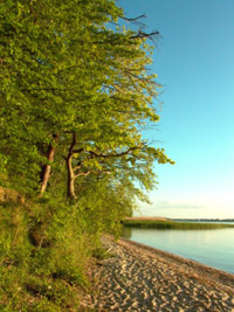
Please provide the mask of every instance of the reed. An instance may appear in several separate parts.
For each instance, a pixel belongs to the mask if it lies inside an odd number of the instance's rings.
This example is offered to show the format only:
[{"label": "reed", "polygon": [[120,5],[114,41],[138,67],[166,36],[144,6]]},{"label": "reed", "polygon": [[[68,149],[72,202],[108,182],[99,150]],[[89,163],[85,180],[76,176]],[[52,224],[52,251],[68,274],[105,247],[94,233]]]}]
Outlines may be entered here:
[{"label": "reed", "polygon": [[164,229],[179,230],[204,230],[230,228],[234,228],[234,224],[213,223],[197,222],[186,222],[170,221],[150,220],[151,219],[143,220],[134,220],[126,219],[128,220],[123,220],[123,225],[127,227],[148,228],[152,228],[164,230]]}]

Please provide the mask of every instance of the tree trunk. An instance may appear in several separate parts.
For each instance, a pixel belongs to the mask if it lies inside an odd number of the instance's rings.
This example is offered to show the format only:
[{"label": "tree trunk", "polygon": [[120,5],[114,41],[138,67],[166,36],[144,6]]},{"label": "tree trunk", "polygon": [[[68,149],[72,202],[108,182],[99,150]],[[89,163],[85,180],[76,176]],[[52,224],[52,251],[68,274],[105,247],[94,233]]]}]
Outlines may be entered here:
[{"label": "tree trunk", "polygon": [[69,149],[67,159],[66,157],[67,175],[67,195],[69,199],[76,199],[77,197],[75,191],[75,181],[76,177],[72,166],[72,161],[74,150],[76,143],[76,133],[73,133],[72,136],[72,141]]},{"label": "tree trunk", "polygon": [[68,175],[67,186],[67,192],[68,198],[72,199],[76,199],[77,197],[75,191],[75,176],[72,165],[72,156],[73,155],[69,154],[66,160],[67,170]]},{"label": "tree trunk", "polygon": [[[50,176],[51,172],[51,164],[48,164],[43,168],[42,179],[40,191],[39,198],[40,196],[41,198],[46,190]],[[50,143],[47,157],[49,162],[52,163],[54,160],[55,151],[55,147],[51,144]],[[55,142],[57,141],[58,137],[58,135],[54,135]]]}]

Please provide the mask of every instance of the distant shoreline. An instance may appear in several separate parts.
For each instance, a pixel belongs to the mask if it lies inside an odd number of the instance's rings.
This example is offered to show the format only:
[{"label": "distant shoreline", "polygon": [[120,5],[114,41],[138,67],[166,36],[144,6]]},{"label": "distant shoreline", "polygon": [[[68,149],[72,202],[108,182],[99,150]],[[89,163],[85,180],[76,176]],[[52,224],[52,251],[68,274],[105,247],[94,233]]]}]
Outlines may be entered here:
[{"label": "distant shoreline", "polygon": [[150,220],[167,221],[174,221],[197,222],[234,222],[234,218],[222,218],[224,219],[216,218],[171,218],[167,217],[151,216],[142,216],[138,217],[127,217],[124,219],[129,220]]},{"label": "distant shoreline", "polygon": [[127,217],[122,222],[124,226],[129,227],[148,228],[163,229],[190,230],[213,229],[230,228],[234,228],[234,224],[228,224],[234,219],[172,219],[161,217]]},{"label": "distant shoreline", "polygon": [[172,219],[167,218],[170,220],[177,221],[194,222],[218,222],[216,223],[225,222],[234,222],[234,219],[229,219],[227,218],[223,219],[213,218],[215,219],[207,218],[170,218]]}]

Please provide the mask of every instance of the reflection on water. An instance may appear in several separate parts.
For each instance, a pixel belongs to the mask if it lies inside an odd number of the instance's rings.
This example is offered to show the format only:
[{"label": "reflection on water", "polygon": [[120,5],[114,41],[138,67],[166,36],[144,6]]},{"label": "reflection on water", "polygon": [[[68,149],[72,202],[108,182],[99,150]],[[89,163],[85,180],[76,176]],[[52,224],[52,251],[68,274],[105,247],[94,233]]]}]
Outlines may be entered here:
[{"label": "reflection on water", "polygon": [[172,230],[142,229],[126,227],[123,231],[123,237],[156,248],[170,252],[186,257],[231,273],[234,273],[234,228],[230,228],[213,230]]}]

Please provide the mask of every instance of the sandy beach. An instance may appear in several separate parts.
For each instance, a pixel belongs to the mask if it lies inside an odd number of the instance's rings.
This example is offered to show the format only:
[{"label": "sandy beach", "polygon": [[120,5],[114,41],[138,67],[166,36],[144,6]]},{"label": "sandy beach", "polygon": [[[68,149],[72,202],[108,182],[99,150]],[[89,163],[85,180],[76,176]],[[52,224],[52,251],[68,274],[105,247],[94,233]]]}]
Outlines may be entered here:
[{"label": "sandy beach", "polygon": [[201,312],[205,311],[216,312],[234,312],[234,275],[223,272],[184,258],[143,245],[122,239],[116,242],[106,236],[103,240],[103,245],[108,249],[112,256],[104,260],[98,261],[92,271],[93,279],[95,283],[92,295],[87,296],[83,302],[86,311],[96,311],[100,312],[113,311],[121,311],[125,312],[129,311],[150,312],[164,311],[181,312]]}]

